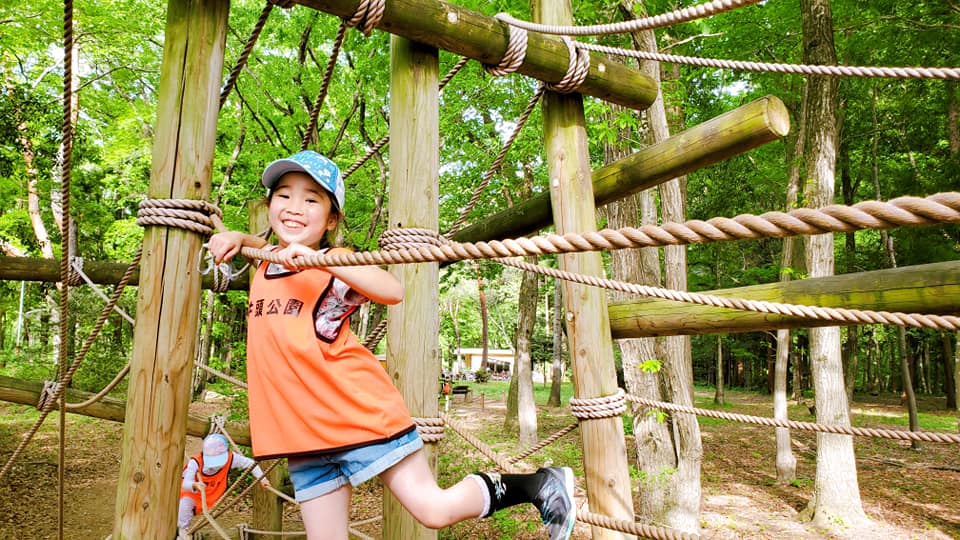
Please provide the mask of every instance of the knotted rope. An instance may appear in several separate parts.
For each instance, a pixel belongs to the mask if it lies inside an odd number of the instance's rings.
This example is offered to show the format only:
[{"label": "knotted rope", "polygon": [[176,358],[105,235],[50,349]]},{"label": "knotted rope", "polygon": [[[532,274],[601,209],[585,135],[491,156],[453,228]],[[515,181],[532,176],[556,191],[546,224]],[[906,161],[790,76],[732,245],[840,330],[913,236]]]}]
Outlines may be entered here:
[{"label": "knotted rope", "polygon": [[[800,208],[788,212],[769,212],[759,216],[745,214],[732,218],[713,218],[709,221],[693,220],[683,223],[667,223],[661,227],[648,225],[638,228],[607,229],[579,234],[547,235],[477,243],[450,243],[437,246],[424,245],[387,251],[325,254],[296,258],[299,267],[377,265],[453,261],[645,247],[653,247],[752,238],[823,234],[829,232],[850,232],[869,228],[874,229],[960,222],[960,192],[946,192],[924,198],[902,197],[887,202],[865,201],[852,206],[832,205],[819,209]],[[246,247],[241,251],[245,257],[279,263],[288,262],[267,251]],[[387,231],[383,234],[410,234]]]},{"label": "knotted rope", "polygon": [[589,74],[590,62],[590,56],[588,52],[580,47],[573,39],[567,36],[563,36],[562,40],[566,46],[568,51],[568,64],[567,71],[561,80],[555,83],[549,83],[545,84],[546,88],[552,91],[560,93],[571,93],[577,90]]},{"label": "knotted rope", "polygon": [[413,419],[417,430],[421,438],[424,442],[433,443],[438,442],[443,440],[445,431],[443,418],[439,417],[414,417]]},{"label": "knotted rope", "polygon": [[618,388],[617,392],[613,395],[590,398],[570,398],[570,407],[572,415],[579,419],[593,419],[620,416],[626,411],[626,402],[625,393],[623,389]]},{"label": "knotted rope", "polygon": [[[490,74],[498,77],[507,75],[516,71],[523,63],[527,51],[528,35],[527,31],[521,28],[508,24],[509,33],[508,40],[508,45],[502,58],[497,65],[484,64],[484,69]],[[493,17],[497,20],[501,20],[501,16],[505,16],[507,14],[501,13]]]},{"label": "knotted rope", "polygon": [[220,219],[222,219],[222,211],[215,205],[204,200],[190,199],[147,199],[140,202],[136,224],[144,227],[152,225],[181,228],[206,236],[213,234],[216,230]]}]

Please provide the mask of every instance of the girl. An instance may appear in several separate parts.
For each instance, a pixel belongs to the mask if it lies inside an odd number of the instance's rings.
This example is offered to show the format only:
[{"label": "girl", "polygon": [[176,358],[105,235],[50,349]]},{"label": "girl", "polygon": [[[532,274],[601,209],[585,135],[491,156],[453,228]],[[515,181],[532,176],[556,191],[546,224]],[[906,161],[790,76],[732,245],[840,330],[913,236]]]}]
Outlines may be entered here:
[{"label": "girl", "polygon": [[568,468],[544,468],[528,475],[472,474],[445,490],[438,486],[421,449],[423,444],[400,394],[374,356],[357,339],[349,329],[348,318],[364,301],[395,304],[402,300],[402,284],[388,271],[373,266],[298,268],[292,258],[346,250],[329,246],[343,213],[344,185],[338,166],[324,156],[309,150],[268,164],[261,179],[268,191],[269,223],[279,242],[271,248],[259,237],[231,231],[213,235],[207,244],[216,264],[232,259],[243,246],[271,249],[288,261],[284,266],[261,261],[251,285],[248,316],[247,361],[249,416],[254,456],[259,459],[286,458],[309,539],[346,539],[351,488],[378,475],[409,513],[427,528],[442,528],[468,518],[485,517],[502,508],[529,501],[538,508],[552,540],[568,539],[575,520],[572,471]]}]

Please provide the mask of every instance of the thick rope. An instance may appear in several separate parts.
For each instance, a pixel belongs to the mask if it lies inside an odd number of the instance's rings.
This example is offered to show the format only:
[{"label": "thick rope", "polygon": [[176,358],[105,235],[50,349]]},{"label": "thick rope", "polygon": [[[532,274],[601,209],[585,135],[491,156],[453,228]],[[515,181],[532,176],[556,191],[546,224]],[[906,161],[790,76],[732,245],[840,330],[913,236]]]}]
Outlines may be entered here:
[{"label": "thick rope", "polygon": [[546,438],[541,440],[536,444],[524,450],[515,456],[509,459],[508,462],[513,463],[517,463],[551,444],[580,426],[578,421],[558,431]]},{"label": "thick rope", "polygon": [[[375,265],[439,262],[645,247],[653,247],[740,239],[822,234],[830,232],[851,232],[863,229],[883,229],[896,227],[960,222],[960,192],[947,192],[925,198],[903,197],[886,202],[866,201],[852,206],[832,205],[819,209],[800,208],[788,212],[771,212],[758,216],[745,214],[732,218],[714,218],[708,221],[693,220],[685,223],[666,223],[663,227],[647,226],[639,228],[606,229],[582,234],[547,235],[477,243],[450,243],[439,246],[423,246],[379,251],[316,255],[296,258],[296,264],[301,267]],[[246,247],[241,251],[245,257],[279,263],[289,262],[273,253]],[[436,232],[405,229],[401,231],[385,231],[382,236],[396,236],[402,241],[408,235],[415,240]]]},{"label": "thick rope", "polygon": [[387,320],[383,319],[366,337],[363,343],[363,346],[372,352],[374,351],[386,332],[387,324]]},{"label": "thick rope", "polygon": [[130,365],[128,362],[118,373],[110,383],[109,383],[99,392],[82,402],[76,403],[66,403],[65,405],[68,410],[76,410],[83,409],[99,401],[117,386],[130,371]]},{"label": "thick rope", "polygon": [[219,97],[219,105],[221,109],[232,90],[235,86],[239,76],[245,66],[274,6],[276,3],[268,1],[264,7],[234,67],[231,71]]},{"label": "thick rope", "polygon": [[345,37],[348,26],[348,22],[344,20],[339,27],[338,31],[335,38],[333,47],[327,63],[322,81],[320,90],[313,106],[310,112],[309,122],[302,139],[300,150],[306,150],[317,128],[319,118],[319,114],[328,91],[333,72]]},{"label": "thick rope", "polygon": [[217,225],[222,217],[222,212],[217,206],[205,200],[191,199],[146,199],[139,204],[138,215],[136,224],[145,227],[149,225],[173,227],[191,231],[206,236],[211,235],[218,229]]},{"label": "thick rope", "polygon": [[354,15],[346,23],[352,27],[357,27],[365,36],[369,36],[374,28],[380,23],[385,10],[385,0],[361,0]]},{"label": "thick rope", "polygon": [[[352,165],[342,172],[343,178],[345,180],[376,154],[385,146],[389,143],[390,138],[389,135],[382,138],[362,157]],[[453,66],[439,83],[437,88],[441,91],[466,64],[470,59],[467,57],[461,57],[459,61]]]},{"label": "thick rope", "polygon": [[484,174],[481,181],[475,189],[471,198],[449,230],[444,236],[451,239],[460,229],[476,205],[485,189],[494,176],[501,168],[506,155],[517,137],[525,125],[536,106],[539,102],[545,90],[544,85],[540,85],[528,103],[525,109],[518,119],[512,133],[502,147],[492,164]]},{"label": "thick rope", "polygon": [[231,540],[230,536],[225,532],[210,513],[210,510],[207,503],[205,489],[205,485],[200,482],[195,482],[193,486],[195,490],[199,491],[201,498],[202,514],[207,521],[224,540]]},{"label": "thick rope", "polygon": [[909,327],[951,330],[960,330],[960,316],[895,312],[802,305],[745,299],[679,291],[630,283],[574,273],[509,259],[496,259],[502,264],[535,273],[581,284],[644,296],[693,304],[794,317],[813,320],[834,321],[850,324],[884,324]]},{"label": "thick rope", "polygon": [[960,68],[914,67],[883,67],[815,65],[755,62],[692,57],[626,49],[594,44],[581,44],[579,48],[603,53],[647,60],[705,67],[757,72],[827,76],[858,77],[911,78],[920,79],[942,79],[953,80],[960,79]]},{"label": "thick rope", "polygon": [[418,433],[423,441],[429,443],[435,443],[443,440],[445,431],[443,418],[438,417],[434,418],[428,417],[413,417]]},{"label": "thick rope", "polygon": [[589,74],[590,62],[590,56],[587,51],[579,47],[577,43],[571,38],[563,35],[562,40],[567,47],[568,51],[568,68],[561,80],[555,83],[545,83],[546,89],[563,94],[575,92],[580,86]]},{"label": "thick rope", "polygon": [[511,461],[500,454],[487,444],[472,435],[458,422],[448,415],[443,415],[442,417],[446,424],[450,428],[484,455],[493,462],[502,470],[509,473],[516,473],[521,471]]},{"label": "thick rope", "polygon": [[74,110],[73,103],[74,96],[73,79],[74,74],[73,55],[75,48],[73,20],[74,0],[65,0],[64,5],[63,39],[64,55],[63,108],[61,158],[61,183],[60,187],[62,216],[61,243],[59,302],[60,321],[59,330],[60,340],[58,358],[59,376],[65,383],[55,392],[60,403],[58,447],[58,539],[64,540],[64,508],[66,413],[63,397],[63,388],[69,385],[66,368],[68,364],[68,344],[71,340],[71,327],[69,314],[70,270],[70,243],[72,226],[71,201],[72,158],[75,127],[73,123]]},{"label": "thick rope", "polygon": [[645,406],[674,412],[690,414],[759,425],[788,428],[797,430],[881,438],[900,440],[919,441],[943,443],[960,443],[960,434],[930,432],[863,428],[842,425],[811,423],[730,413],[705,409],[690,407],[646,399],[629,394],[626,398],[635,403]]},{"label": "thick rope", "polygon": [[624,390],[619,388],[614,395],[591,398],[570,398],[570,404],[571,414],[575,417],[581,420],[586,419],[591,419],[606,418],[620,416],[626,411],[626,400]]},{"label": "thick rope", "polygon": [[[508,45],[499,63],[495,65],[484,64],[484,68],[487,73],[498,77],[505,76],[516,71],[522,65],[526,55],[528,40],[528,31],[512,25],[508,25],[509,32],[508,41]],[[507,15],[502,13],[493,17],[498,20],[502,15]]]},{"label": "thick rope", "polygon": [[610,517],[580,509],[577,514],[577,519],[582,522],[604,528],[632,534],[639,537],[660,540],[699,540],[700,535],[678,531],[661,527],[652,526]]},{"label": "thick rope", "polygon": [[540,24],[521,20],[505,15],[499,19],[508,24],[531,31],[548,34],[571,36],[598,35],[618,34],[653,29],[711,16],[737,8],[757,3],[762,0],[715,0],[711,2],[677,10],[671,13],[616,23],[584,26],[563,26]]}]

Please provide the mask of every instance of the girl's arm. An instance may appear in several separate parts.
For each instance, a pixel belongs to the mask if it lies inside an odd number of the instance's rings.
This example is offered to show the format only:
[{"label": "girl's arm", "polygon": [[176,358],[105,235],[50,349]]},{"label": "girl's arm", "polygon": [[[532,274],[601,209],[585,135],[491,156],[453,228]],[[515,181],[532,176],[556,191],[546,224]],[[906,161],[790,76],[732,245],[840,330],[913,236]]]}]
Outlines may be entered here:
[{"label": "girl's arm", "polygon": [[[397,304],[402,300],[403,292],[402,284],[392,274],[377,266],[337,266],[335,267],[325,267],[325,270],[348,285],[354,290],[374,302],[384,304]],[[318,251],[296,243],[292,243],[277,252],[278,256],[286,257],[291,259],[298,256],[309,256],[318,254]],[[334,248],[327,253],[333,253],[337,251],[350,252],[344,248]]]},{"label": "girl's arm", "polygon": [[268,244],[266,240],[257,236],[236,231],[226,231],[212,235],[207,244],[207,249],[214,258],[214,263],[219,264],[223,262],[232,260],[240,251],[242,247],[252,247],[258,249],[263,247]]}]

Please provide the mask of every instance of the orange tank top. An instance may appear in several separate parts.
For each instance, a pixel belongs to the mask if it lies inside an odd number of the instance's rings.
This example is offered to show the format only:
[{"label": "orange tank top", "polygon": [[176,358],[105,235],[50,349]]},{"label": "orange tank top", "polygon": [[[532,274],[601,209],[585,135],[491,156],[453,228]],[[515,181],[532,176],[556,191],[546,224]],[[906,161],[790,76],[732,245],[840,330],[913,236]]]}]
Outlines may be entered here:
[{"label": "orange tank top", "polygon": [[[203,457],[202,453],[193,456],[190,458],[198,463],[197,480],[202,481],[205,485],[207,509],[212,508],[225,492],[227,487],[228,475],[232,465],[233,459],[233,453],[229,451],[227,460],[224,466],[219,469],[215,474],[207,476],[203,472]],[[200,493],[186,490],[181,487],[180,498],[188,497],[194,500],[195,504],[194,509],[194,514],[202,513],[202,499]],[[183,469],[186,470],[186,464]]]},{"label": "orange tank top", "polygon": [[323,269],[313,268],[294,273],[262,261],[251,285],[248,318],[247,362],[249,418],[253,453],[259,459],[334,452],[385,441],[414,430],[414,424],[402,397],[374,355],[363,346],[349,328],[348,317],[360,304],[360,296]]}]

